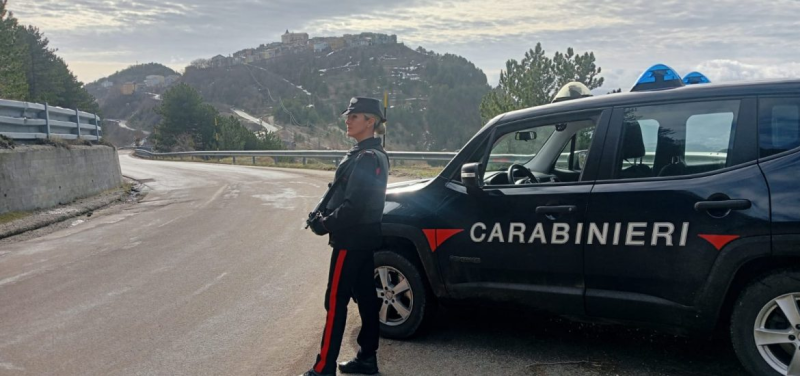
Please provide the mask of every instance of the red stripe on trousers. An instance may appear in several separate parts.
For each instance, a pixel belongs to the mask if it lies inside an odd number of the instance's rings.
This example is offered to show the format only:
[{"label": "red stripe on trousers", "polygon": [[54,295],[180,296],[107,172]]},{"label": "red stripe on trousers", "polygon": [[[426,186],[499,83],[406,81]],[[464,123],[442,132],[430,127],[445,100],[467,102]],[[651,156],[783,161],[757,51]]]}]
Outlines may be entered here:
[{"label": "red stripe on trousers", "polygon": [[327,357],[329,349],[331,333],[335,314],[337,291],[343,265],[347,251],[345,250],[341,250],[338,256],[334,272],[329,301],[329,309],[326,323],[322,350],[321,350],[319,363],[315,367],[315,371],[318,373],[322,373],[327,361]]}]

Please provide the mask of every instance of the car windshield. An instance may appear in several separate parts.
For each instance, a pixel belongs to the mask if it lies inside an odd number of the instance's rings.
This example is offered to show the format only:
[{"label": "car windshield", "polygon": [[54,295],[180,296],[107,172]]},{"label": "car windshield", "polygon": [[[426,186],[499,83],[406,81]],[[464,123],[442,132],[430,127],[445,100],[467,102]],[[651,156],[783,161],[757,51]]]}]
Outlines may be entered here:
[{"label": "car windshield", "polygon": [[487,171],[504,171],[512,164],[518,164],[525,165],[533,159],[547,142],[555,131],[556,125],[547,125],[509,133],[502,136],[494,143],[487,166]]}]

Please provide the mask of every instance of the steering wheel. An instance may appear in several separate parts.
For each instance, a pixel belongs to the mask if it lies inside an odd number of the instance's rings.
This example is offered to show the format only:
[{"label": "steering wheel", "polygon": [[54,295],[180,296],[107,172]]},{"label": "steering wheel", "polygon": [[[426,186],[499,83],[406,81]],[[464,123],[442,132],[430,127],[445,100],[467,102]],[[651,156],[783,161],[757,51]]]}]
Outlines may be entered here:
[{"label": "steering wheel", "polygon": [[514,172],[519,169],[531,183],[539,183],[538,179],[535,176],[531,171],[524,166],[519,164],[511,164],[508,168],[507,173],[509,182],[513,184],[517,184],[514,178]]}]

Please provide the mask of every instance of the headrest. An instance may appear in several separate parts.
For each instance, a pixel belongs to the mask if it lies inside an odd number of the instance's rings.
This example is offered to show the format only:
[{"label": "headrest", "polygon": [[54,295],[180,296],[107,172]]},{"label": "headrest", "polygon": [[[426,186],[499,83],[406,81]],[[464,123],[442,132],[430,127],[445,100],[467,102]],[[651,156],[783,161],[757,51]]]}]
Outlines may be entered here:
[{"label": "headrest", "polygon": [[644,145],[641,127],[637,121],[636,120],[625,122],[624,136],[622,158],[625,159],[641,158],[645,156],[645,147]]}]

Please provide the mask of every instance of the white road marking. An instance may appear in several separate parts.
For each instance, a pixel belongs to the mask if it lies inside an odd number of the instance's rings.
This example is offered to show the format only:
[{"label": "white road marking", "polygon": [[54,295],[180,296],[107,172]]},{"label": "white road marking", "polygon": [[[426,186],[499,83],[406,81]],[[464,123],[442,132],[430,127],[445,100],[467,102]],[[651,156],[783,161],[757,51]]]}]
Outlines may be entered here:
[{"label": "white road marking", "polygon": [[299,181],[292,181],[287,183],[296,184],[312,186],[312,187],[319,188],[320,186],[320,185],[312,183]]},{"label": "white road marking", "polygon": [[228,185],[223,185],[225,186],[220,187],[220,189],[206,202],[202,205],[201,204],[201,208],[204,207],[205,207],[218,198],[228,187]]},{"label": "white road marking", "polygon": [[181,219],[184,217],[177,217],[179,218],[175,218],[157,226],[158,227],[160,228],[165,226],[169,224],[174,222],[179,219]]},{"label": "white road marking", "polygon": [[11,371],[25,371],[25,368],[18,367],[11,363],[7,362],[0,362],[0,369]]},{"label": "white road marking", "polygon": [[0,280],[0,287],[4,286],[4,285],[13,283],[29,275],[30,275],[34,274],[40,270],[41,269],[36,269],[20,274],[19,274],[15,276],[7,278]]},{"label": "white road marking", "polygon": [[113,297],[114,296],[120,295],[131,290],[131,288],[130,287],[126,287],[124,288],[112,291],[108,293],[107,292],[107,296]]},{"label": "white road marking", "polygon": [[218,282],[224,277],[228,274],[225,272],[223,273],[217,277],[211,282],[202,287],[193,293],[192,296],[196,296],[204,292]]},{"label": "white road marking", "polygon": [[136,247],[142,243],[141,241],[137,241],[126,245],[121,248],[124,250],[126,250],[131,249]]}]

